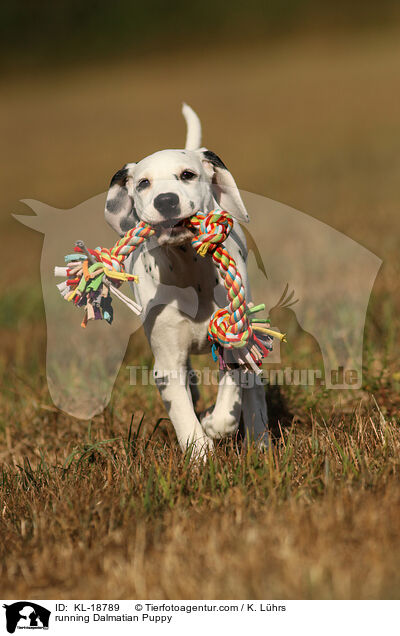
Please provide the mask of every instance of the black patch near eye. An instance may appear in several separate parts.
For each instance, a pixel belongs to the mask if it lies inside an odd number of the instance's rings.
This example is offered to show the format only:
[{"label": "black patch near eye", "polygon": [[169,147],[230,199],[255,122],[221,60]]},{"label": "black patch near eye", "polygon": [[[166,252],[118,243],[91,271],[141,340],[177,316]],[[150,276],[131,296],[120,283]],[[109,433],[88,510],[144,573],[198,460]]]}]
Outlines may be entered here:
[{"label": "black patch near eye", "polygon": [[221,168],[227,170],[227,168],[223,162],[214,152],[208,150],[203,152],[203,156],[211,163],[216,167]]},{"label": "black patch near eye", "polygon": [[185,170],[181,173],[180,178],[183,181],[190,181],[196,178],[197,177],[196,173],[195,173],[190,170]]},{"label": "black patch near eye", "polygon": [[150,186],[150,182],[148,179],[144,178],[145,179],[141,179],[137,185],[136,188],[138,191],[141,191],[149,187]]}]

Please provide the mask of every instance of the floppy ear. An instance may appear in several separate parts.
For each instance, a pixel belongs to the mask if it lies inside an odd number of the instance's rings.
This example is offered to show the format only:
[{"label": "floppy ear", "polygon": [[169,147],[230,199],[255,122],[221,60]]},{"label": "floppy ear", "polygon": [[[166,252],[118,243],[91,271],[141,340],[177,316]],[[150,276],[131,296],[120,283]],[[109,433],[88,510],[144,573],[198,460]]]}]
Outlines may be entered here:
[{"label": "floppy ear", "polygon": [[127,231],[136,225],[139,220],[134,207],[133,196],[133,185],[132,183],[134,170],[136,163],[128,163],[112,177],[108,191],[105,209],[105,218],[109,225],[121,236]]},{"label": "floppy ear", "polygon": [[230,172],[220,158],[214,153],[204,148],[200,150],[202,156],[202,160],[208,174],[212,176],[212,184],[214,197],[220,207],[228,212],[235,219],[242,222],[249,222],[249,217],[236,184]]}]

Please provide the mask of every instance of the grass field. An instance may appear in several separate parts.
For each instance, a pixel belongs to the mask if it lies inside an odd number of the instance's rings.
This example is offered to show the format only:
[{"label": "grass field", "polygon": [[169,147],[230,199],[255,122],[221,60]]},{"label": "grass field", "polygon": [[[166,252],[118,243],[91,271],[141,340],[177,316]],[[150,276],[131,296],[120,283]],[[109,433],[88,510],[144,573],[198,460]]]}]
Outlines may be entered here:
[{"label": "grass field", "polygon": [[[3,233],[0,314],[1,372],[0,429],[0,597],[5,598],[211,598],[398,598],[400,591],[400,522],[399,339],[400,155],[399,151],[400,41],[393,27],[392,32],[298,37],[268,46],[257,43],[245,48],[195,52],[188,65],[186,56],[149,56],[116,64],[3,78],[0,114],[3,142],[1,228]],[[29,213],[19,199],[31,197],[67,209],[106,189],[110,176],[122,165],[164,147],[180,147],[185,133],[178,109],[183,98],[198,111],[203,121],[206,144],[226,161],[242,188],[282,201],[325,221],[375,252],[384,262],[373,291],[366,322],[363,389],[353,393],[291,387],[268,391],[273,439],[269,453],[243,448],[234,440],[223,442],[203,467],[194,469],[180,453],[159,396],[153,387],[129,387],[126,364],[152,364],[151,352],[139,332],[132,337],[110,404],[103,414],[86,423],[67,416],[53,407],[47,390],[45,364],[46,332],[39,277],[41,236],[10,219],[10,212]],[[296,367],[296,344],[285,353],[283,363]],[[203,392],[200,408],[211,405],[213,391]]]}]

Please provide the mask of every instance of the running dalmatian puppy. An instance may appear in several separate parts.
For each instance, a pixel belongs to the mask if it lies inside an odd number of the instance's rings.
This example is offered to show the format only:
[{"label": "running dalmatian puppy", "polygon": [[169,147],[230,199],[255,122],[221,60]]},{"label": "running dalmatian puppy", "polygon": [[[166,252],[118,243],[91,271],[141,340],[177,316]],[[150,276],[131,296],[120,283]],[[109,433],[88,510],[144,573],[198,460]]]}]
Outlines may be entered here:
[{"label": "running dalmatian puppy", "polygon": [[[113,176],[108,193],[104,217],[114,230],[121,236],[141,219],[156,228],[156,234],[135,252],[127,268],[140,279],[134,286],[136,299],[143,307],[145,332],[155,358],[154,371],[156,382],[166,409],[175,429],[182,451],[192,444],[195,455],[202,455],[213,447],[213,439],[219,439],[236,432],[242,415],[246,436],[266,447],[268,441],[267,427],[268,423],[264,388],[251,377],[247,383],[250,388],[242,387],[238,374],[227,370],[221,371],[217,399],[213,410],[199,421],[194,408],[198,396],[197,387],[189,382],[190,354],[205,354],[210,352],[210,344],[207,338],[207,327],[213,312],[227,304],[226,293],[212,259],[199,257],[191,246],[192,232],[181,223],[198,211],[209,212],[217,208],[228,211],[236,221],[225,245],[236,262],[244,284],[248,303],[251,297],[246,267],[247,251],[245,237],[238,222],[248,222],[249,218],[232,175],[217,155],[201,146],[201,126],[198,115],[185,103],[182,110],[187,124],[186,149],[158,151],[136,163],[128,163]],[[198,309],[192,317],[183,311],[176,288],[194,288],[198,295]],[[161,284],[171,286],[171,297],[165,305],[156,301]]]}]

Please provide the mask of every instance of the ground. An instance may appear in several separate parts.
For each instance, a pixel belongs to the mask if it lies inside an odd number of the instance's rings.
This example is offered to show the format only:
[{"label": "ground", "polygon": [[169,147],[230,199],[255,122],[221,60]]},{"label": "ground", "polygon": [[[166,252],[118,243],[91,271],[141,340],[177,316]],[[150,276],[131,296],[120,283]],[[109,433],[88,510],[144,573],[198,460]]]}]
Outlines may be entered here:
[{"label": "ground", "polygon": [[[399,151],[400,44],[397,32],[373,35],[301,37],[269,46],[257,43],[243,50],[201,51],[188,63],[181,58],[149,57],[116,65],[4,78],[0,116],[3,128],[2,281],[0,324],[2,395],[0,403],[1,598],[202,598],[398,598],[400,590],[400,523],[399,338]],[[39,270],[41,236],[9,219],[10,212],[29,213],[19,199],[28,197],[66,208],[105,190],[112,174],[124,164],[164,147],[180,147],[184,136],[178,108],[183,99],[196,108],[203,120],[206,145],[222,156],[243,188],[295,206],[354,238],[384,260],[369,305],[365,333],[363,389],[352,393],[293,387],[268,390],[274,441],[266,454],[227,440],[197,471],[181,453],[155,387],[129,387],[126,365],[143,363],[151,367],[152,356],[140,333],[133,336],[108,408],[89,422],[81,422],[59,412],[50,402],[45,375],[46,328],[41,297]],[[295,367],[302,335],[292,332],[284,363]],[[203,391],[200,408],[211,405],[212,387]]]}]

